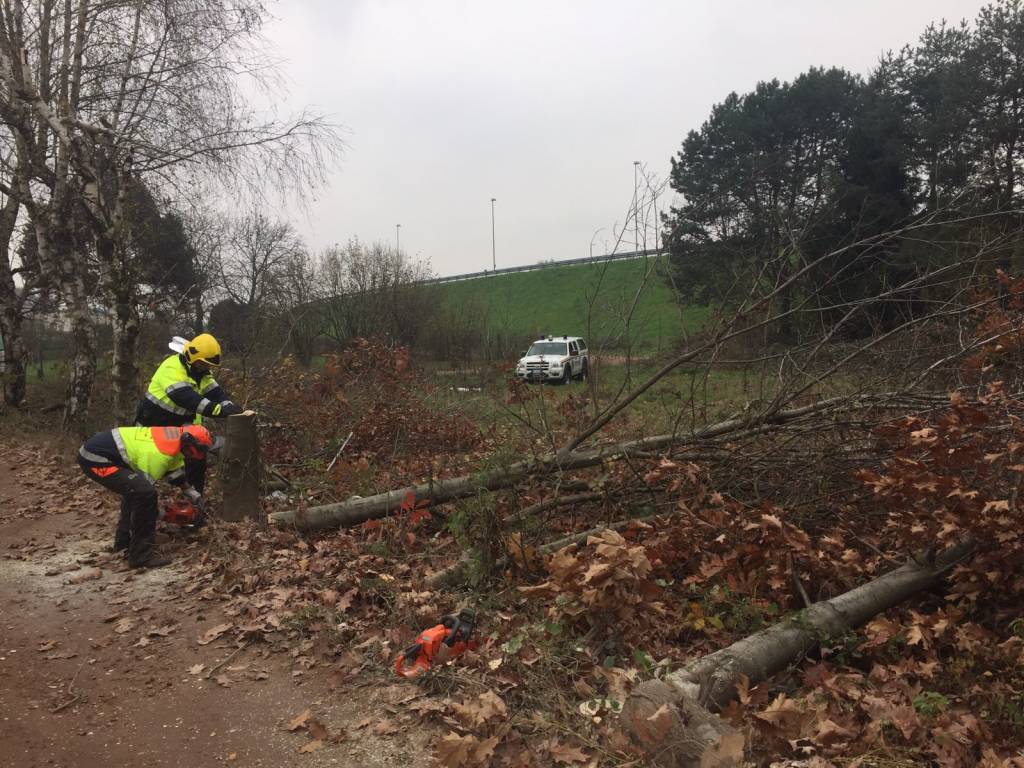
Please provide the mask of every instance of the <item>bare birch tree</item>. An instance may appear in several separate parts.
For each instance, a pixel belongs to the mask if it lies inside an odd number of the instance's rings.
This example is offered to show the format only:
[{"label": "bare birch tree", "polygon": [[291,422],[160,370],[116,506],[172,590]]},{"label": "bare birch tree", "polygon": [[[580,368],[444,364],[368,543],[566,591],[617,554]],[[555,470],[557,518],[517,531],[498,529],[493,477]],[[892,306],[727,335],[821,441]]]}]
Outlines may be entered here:
[{"label": "bare birch tree", "polygon": [[95,370],[96,351],[90,304],[85,289],[86,253],[97,255],[104,301],[110,308],[114,334],[113,381],[115,409],[124,416],[137,396],[138,374],[135,351],[140,321],[138,300],[139,264],[128,243],[124,206],[128,187],[140,183],[188,199],[196,193],[195,173],[215,170],[219,182],[256,194],[287,188],[303,196],[310,186],[322,183],[341,146],[336,129],[321,117],[305,113],[284,121],[264,119],[248,106],[241,87],[244,78],[268,84],[273,72],[260,31],[267,10],[254,0],[228,4],[209,0],[168,0],[162,3],[95,2],[91,0],[5,0],[0,6],[0,117],[14,135],[21,169],[17,194],[34,224],[41,266],[57,286],[68,310],[75,346],[64,426],[76,424],[87,412]]},{"label": "bare birch tree", "polygon": [[[0,214],[0,341],[3,347],[3,403],[9,406],[18,406],[24,400],[26,387],[26,350],[22,329],[25,302],[33,286],[34,279],[25,279],[26,275],[16,264],[12,250],[12,246],[20,205],[16,196],[6,194]],[[22,271],[22,286],[16,285],[15,276]]]}]

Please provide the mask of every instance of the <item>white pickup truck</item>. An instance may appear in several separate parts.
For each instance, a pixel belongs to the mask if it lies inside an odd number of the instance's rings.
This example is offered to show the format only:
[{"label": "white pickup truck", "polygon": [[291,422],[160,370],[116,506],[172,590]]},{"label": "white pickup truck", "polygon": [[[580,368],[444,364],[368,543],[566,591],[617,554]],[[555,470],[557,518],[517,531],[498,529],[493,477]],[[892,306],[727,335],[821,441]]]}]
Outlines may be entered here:
[{"label": "white pickup truck", "polygon": [[525,381],[558,381],[565,384],[574,379],[582,381],[587,377],[589,370],[589,353],[585,342],[581,337],[567,336],[547,336],[532,343],[529,349],[516,365],[516,375]]}]

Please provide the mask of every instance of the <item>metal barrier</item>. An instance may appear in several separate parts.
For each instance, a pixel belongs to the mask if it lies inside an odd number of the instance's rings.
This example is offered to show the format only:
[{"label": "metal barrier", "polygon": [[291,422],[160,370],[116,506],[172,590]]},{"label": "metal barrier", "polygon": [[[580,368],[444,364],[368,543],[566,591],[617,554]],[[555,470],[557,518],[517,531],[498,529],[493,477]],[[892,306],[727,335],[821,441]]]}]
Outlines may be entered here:
[{"label": "metal barrier", "polygon": [[665,249],[650,249],[646,250],[627,252],[590,257],[584,257],[513,267],[509,267],[462,274],[458,275],[432,278],[417,281],[417,284],[439,284],[481,278],[483,277],[534,271],[554,267],[566,266],[643,258],[654,256],[666,255],[670,252]]}]

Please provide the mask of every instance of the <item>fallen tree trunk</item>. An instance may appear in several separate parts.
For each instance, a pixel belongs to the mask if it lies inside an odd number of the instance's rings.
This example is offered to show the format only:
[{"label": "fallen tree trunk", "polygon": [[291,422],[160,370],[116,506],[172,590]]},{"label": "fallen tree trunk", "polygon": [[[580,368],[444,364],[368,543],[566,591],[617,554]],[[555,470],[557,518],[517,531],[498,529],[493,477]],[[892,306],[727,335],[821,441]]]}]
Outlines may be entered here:
[{"label": "fallen tree trunk", "polygon": [[427,501],[435,504],[472,496],[483,490],[492,491],[509,487],[533,475],[567,471],[599,465],[607,461],[617,461],[638,453],[694,444],[746,430],[752,433],[768,431],[809,416],[850,409],[886,407],[906,408],[912,404],[918,406],[947,401],[945,396],[908,397],[890,393],[882,395],[831,398],[800,407],[777,410],[767,414],[727,419],[691,432],[660,435],[564,454],[550,453],[538,458],[514,463],[506,467],[472,475],[427,482],[363,498],[350,499],[342,502],[296,510],[280,511],[269,515],[274,525],[291,525],[306,531],[351,526],[382,517],[400,508],[411,492],[416,502]]},{"label": "fallen tree trunk", "polygon": [[481,491],[493,491],[509,487],[533,475],[561,471],[567,471],[600,465],[604,462],[621,460],[635,450],[662,448],[675,442],[687,442],[686,438],[670,436],[658,436],[601,447],[592,451],[581,452],[559,459],[553,453],[534,460],[517,462],[499,470],[454,478],[433,481],[395,490],[382,494],[299,510],[280,511],[270,514],[270,521],[276,525],[293,525],[301,530],[313,530],[356,525],[369,520],[383,517],[401,507],[411,492],[417,503],[425,500],[435,504],[472,496]]},{"label": "fallen tree trunk", "polygon": [[726,648],[699,659],[660,680],[648,681],[637,687],[626,702],[619,721],[630,738],[647,750],[655,764],[667,768],[739,765],[742,758],[742,736],[712,713],[735,697],[737,685],[745,675],[752,686],[781,671],[819,645],[823,638],[837,637],[867,622],[870,618],[893,607],[937,583],[946,572],[972,554],[976,544],[970,538],[943,552],[931,564],[912,561],[874,580],[830,600],[817,603],[780,623],[747,637]]}]

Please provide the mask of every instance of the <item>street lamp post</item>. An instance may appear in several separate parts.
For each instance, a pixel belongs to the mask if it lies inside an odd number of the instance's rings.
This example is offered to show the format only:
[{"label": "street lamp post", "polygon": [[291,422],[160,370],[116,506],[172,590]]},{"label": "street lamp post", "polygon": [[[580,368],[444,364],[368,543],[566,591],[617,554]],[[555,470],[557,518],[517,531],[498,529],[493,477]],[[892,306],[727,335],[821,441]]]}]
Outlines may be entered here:
[{"label": "street lamp post", "polygon": [[396,252],[400,252],[400,230],[401,224],[396,224]]},{"label": "street lamp post", "polygon": [[641,161],[633,161],[634,171],[634,255],[639,251],[638,207],[639,209],[638,182],[638,172]]},{"label": "street lamp post", "polygon": [[494,205],[497,199],[492,197],[490,201],[491,202],[492,234],[492,270],[496,270],[496,260],[495,237],[495,210]]}]

